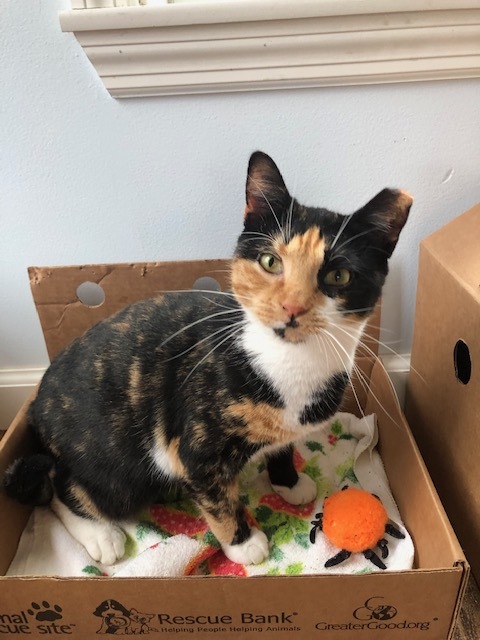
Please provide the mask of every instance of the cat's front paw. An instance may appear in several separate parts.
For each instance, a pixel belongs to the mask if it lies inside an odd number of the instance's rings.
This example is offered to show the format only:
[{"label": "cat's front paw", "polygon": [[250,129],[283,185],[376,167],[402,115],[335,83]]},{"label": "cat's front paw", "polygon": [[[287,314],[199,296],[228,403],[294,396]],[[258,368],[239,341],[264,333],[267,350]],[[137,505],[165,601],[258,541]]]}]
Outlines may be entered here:
[{"label": "cat's front paw", "polygon": [[250,537],[240,544],[222,545],[223,550],[226,556],[233,562],[244,565],[255,564],[259,564],[268,558],[269,554],[269,549],[268,540],[265,534],[259,530],[253,527]]},{"label": "cat's front paw", "polygon": [[52,509],[60,519],[68,531],[79,543],[83,545],[93,560],[100,562],[105,565],[111,565],[122,558],[125,552],[126,535],[118,525],[106,520],[97,520],[85,518],[78,515],[73,512],[62,502],[55,496],[51,504]]},{"label": "cat's front paw", "polygon": [[91,531],[91,534],[86,536],[84,540],[84,546],[91,557],[102,564],[107,565],[112,565],[124,556],[126,537],[124,532],[117,526],[113,524],[102,524],[97,525],[96,529]]},{"label": "cat's front paw", "polygon": [[317,485],[309,476],[303,473],[300,473],[297,483],[291,488],[279,485],[272,485],[273,490],[280,495],[284,500],[290,504],[295,505],[307,504],[316,498],[317,492]]}]

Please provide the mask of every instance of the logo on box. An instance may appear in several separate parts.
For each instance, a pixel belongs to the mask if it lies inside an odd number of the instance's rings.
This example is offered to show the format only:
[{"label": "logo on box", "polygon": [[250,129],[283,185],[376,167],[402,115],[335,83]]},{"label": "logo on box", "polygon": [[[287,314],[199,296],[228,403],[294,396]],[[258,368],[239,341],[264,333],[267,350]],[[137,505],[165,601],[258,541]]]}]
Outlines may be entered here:
[{"label": "logo on box", "polygon": [[101,625],[97,633],[100,634],[143,634],[158,630],[150,626],[150,622],[155,616],[155,614],[142,613],[133,608],[128,609],[119,602],[113,599],[109,599],[102,602],[93,613],[97,616],[101,618]]},{"label": "logo on box", "polygon": [[374,620],[389,620],[394,618],[398,612],[396,608],[392,606],[379,601],[384,599],[381,597],[375,596],[368,599],[363,606],[353,611],[353,615],[356,619],[361,621]]},{"label": "logo on box", "polygon": [[[213,613],[202,613],[183,615],[164,612],[150,613],[143,613],[133,608],[129,609],[117,600],[109,599],[102,602],[93,613],[102,620],[96,634],[147,634],[151,632],[164,633],[187,633],[194,634],[202,632],[213,631],[217,633],[261,632],[265,630],[269,632],[290,632],[302,630],[296,623],[298,612],[294,611],[290,612],[282,611],[275,613],[264,613],[242,612],[234,615]],[[155,618],[155,627],[150,623]]]},{"label": "logo on box", "polygon": [[0,612],[0,637],[4,634],[24,634],[29,635],[33,633],[40,635],[71,635],[76,624],[66,624],[63,620],[63,611],[61,606],[55,603],[51,604],[45,600],[40,602],[31,602],[31,605],[25,610],[13,613],[8,613]]},{"label": "logo on box", "polygon": [[[431,621],[415,621],[404,618],[396,619],[398,615],[398,611],[396,607],[386,602],[382,596],[372,596],[365,601],[362,605],[352,611],[352,615],[355,621],[341,622],[342,621],[332,622],[323,621],[316,623],[315,628],[319,631],[327,631],[330,633],[336,631],[359,631],[367,629],[373,631],[400,630],[410,631],[417,630],[425,631],[430,629]],[[433,618],[434,622],[439,618]]]}]

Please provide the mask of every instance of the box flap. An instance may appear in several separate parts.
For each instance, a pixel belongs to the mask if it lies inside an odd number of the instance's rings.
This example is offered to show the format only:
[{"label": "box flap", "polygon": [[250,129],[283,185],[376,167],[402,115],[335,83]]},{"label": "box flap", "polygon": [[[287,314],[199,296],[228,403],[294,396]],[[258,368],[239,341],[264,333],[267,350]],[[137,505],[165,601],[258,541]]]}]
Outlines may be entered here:
[{"label": "box flap", "polygon": [[[112,315],[129,304],[167,291],[191,289],[199,279],[197,289],[211,289],[212,284],[202,279],[208,278],[216,280],[221,290],[228,290],[230,283],[230,259],[123,264],[46,267],[29,267],[30,285],[42,327],[49,357],[53,359],[64,347],[96,323]],[[360,350],[362,356],[377,354],[380,325],[380,309],[378,306],[371,318]],[[85,283],[93,283],[100,286],[99,294],[104,296],[104,300],[90,306],[81,302],[77,293],[78,287]]]},{"label": "box flap", "polygon": [[422,245],[435,256],[438,261],[447,269],[454,273],[457,279],[469,288],[472,295],[480,300],[480,253],[479,249],[480,233],[480,203],[445,225],[422,241]]}]

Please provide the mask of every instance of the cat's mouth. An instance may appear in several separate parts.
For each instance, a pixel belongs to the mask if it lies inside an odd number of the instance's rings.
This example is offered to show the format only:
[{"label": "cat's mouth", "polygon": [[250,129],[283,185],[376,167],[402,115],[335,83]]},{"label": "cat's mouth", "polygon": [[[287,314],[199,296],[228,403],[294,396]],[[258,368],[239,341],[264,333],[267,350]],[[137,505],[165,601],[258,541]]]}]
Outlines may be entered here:
[{"label": "cat's mouth", "polygon": [[286,327],[293,328],[298,328],[299,326],[299,324],[295,316],[293,315],[292,315],[288,323],[286,323]]},{"label": "cat's mouth", "polygon": [[274,333],[279,337],[284,340],[288,342],[292,342],[296,343],[304,341],[310,332],[305,330],[306,328],[301,325],[294,315],[292,315],[289,321],[282,326],[273,328]]}]

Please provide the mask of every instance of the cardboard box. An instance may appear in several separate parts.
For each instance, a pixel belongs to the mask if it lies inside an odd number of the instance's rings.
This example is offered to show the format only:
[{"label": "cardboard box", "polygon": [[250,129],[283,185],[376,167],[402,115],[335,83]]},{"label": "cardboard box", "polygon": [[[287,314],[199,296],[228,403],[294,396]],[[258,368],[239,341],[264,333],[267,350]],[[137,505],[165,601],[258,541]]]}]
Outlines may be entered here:
[{"label": "cardboard box", "polygon": [[[267,640],[327,638],[368,640],[390,638],[445,640],[450,637],[458,614],[468,574],[468,566],[440,503],[408,427],[397,405],[387,376],[376,358],[365,355],[357,361],[370,383],[370,389],[357,384],[357,395],[364,413],[377,413],[380,433],[379,446],[393,493],[415,545],[415,569],[402,572],[384,572],[356,575],[273,576],[249,578],[222,577],[152,578],[104,578],[0,577],[0,637],[33,637],[65,635],[83,640],[96,638],[103,631],[97,609],[113,599],[125,606],[156,615],[149,624],[157,630],[149,633],[155,637],[187,636],[250,640],[261,637]],[[98,320],[130,302],[169,289],[190,288],[198,276],[212,275],[225,287],[228,261],[195,262],[30,269],[30,277],[49,352],[52,357],[74,337]],[[15,553],[20,536],[30,512],[0,492],[0,575],[4,575]],[[29,448],[25,406],[13,422],[0,446],[0,476],[11,461]],[[84,280],[100,283],[107,296],[103,305],[91,308],[83,306],[76,298],[76,289]],[[351,394],[343,408],[359,414],[359,410]],[[377,336],[379,330],[372,327],[370,335]],[[371,326],[380,324],[377,316]]]},{"label": "cardboard box", "polygon": [[480,310],[480,205],[477,205],[424,240],[421,244],[414,337],[406,402],[406,413],[444,505],[470,562],[476,578],[480,584]]}]

